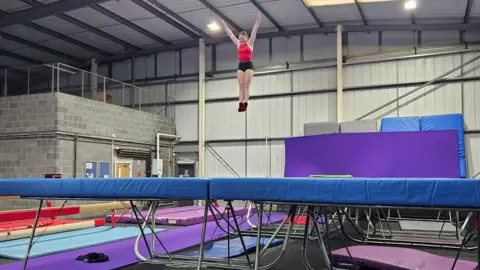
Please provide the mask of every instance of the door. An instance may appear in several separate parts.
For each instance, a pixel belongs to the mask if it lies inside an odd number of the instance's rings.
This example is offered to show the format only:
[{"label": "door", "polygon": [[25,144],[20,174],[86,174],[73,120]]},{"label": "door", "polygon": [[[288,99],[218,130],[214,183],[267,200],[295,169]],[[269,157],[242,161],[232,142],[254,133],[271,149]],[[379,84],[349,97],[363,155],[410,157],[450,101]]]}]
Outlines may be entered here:
[{"label": "door", "polygon": [[130,178],[131,176],[131,164],[127,163],[116,163],[116,170],[117,178]]}]

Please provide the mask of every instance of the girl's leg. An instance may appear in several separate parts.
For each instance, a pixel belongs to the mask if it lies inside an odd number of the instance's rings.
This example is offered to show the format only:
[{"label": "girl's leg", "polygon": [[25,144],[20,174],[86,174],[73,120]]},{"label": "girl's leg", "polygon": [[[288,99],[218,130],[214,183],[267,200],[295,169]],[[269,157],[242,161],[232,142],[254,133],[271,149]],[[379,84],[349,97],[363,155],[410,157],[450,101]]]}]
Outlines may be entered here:
[{"label": "girl's leg", "polygon": [[249,69],[245,71],[244,82],[244,102],[248,102],[250,94],[250,85],[254,75],[254,71],[250,69]]},{"label": "girl's leg", "polygon": [[239,89],[239,101],[240,103],[244,102],[245,84],[244,86],[245,80],[245,72],[239,70],[238,69],[237,74]]}]

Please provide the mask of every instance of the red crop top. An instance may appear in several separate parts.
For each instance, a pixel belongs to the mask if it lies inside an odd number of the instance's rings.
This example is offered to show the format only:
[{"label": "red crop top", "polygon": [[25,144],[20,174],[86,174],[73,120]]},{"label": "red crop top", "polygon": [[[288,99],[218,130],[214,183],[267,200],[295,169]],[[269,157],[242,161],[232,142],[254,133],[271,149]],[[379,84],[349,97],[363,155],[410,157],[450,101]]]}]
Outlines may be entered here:
[{"label": "red crop top", "polygon": [[240,44],[238,48],[238,60],[241,62],[252,61],[253,51],[248,44],[244,43],[242,44]]}]

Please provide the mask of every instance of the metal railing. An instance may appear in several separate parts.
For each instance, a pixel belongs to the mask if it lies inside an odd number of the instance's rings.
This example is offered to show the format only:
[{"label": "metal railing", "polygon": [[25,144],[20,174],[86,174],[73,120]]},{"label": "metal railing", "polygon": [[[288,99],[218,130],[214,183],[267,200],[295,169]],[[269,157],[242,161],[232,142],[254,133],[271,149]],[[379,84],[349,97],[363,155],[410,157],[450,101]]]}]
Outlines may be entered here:
[{"label": "metal railing", "polygon": [[131,84],[127,83],[61,63],[54,63],[38,65],[12,68],[0,70],[0,78],[4,81],[0,84],[1,96],[26,95],[52,92],[59,92],[135,109],[152,113],[165,115],[166,117],[175,118],[175,111],[173,106],[175,103],[175,98],[167,96],[167,92],[147,89]]}]

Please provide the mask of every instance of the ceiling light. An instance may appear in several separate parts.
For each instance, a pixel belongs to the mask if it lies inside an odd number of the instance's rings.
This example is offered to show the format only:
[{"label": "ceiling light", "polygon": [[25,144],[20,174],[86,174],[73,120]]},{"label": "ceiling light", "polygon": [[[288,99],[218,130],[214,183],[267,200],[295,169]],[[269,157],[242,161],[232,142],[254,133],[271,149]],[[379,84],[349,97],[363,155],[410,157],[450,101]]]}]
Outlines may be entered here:
[{"label": "ceiling light", "polygon": [[207,27],[212,31],[216,31],[220,30],[220,26],[215,22],[213,22],[207,25]]},{"label": "ceiling light", "polygon": [[405,8],[406,10],[410,10],[415,9],[417,5],[416,4],[416,0],[406,0],[405,3]]}]

